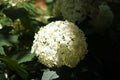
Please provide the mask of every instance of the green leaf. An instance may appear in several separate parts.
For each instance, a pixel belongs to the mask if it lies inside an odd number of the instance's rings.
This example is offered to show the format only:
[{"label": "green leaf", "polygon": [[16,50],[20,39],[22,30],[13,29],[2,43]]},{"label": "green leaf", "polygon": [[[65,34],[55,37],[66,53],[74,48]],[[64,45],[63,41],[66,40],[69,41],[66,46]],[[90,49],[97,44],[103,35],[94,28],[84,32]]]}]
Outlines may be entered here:
[{"label": "green leaf", "polygon": [[0,72],[0,80],[6,80],[5,75],[6,74],[1,74]]},{"label": "green leaf", "polygon": [[9,41],[13,43],[18,43],[18,39],[19,35],[10,35],[9,37]]},{"label": "green leaf", "polygon": [[15,20],[19,18],[20,18],[24,17],[28,15],[28,12],[23,8],[8,8],[4,10],[3,13],[12,20],[14,21]]},{"label": "green leaf", "polygon": [[35,14],[39,14],[39,13],[36,9],[34,4],[30,3],[26,3],[25,2],[24,7],[27,11],[33,12]]},{"label": "green leaf", "polygon": [[48,69],[44,71],[43,74],[42,79],[40,80],[50,80],[57,79],[59,77],[56,72],[57,71],[51,71]]},{"label": "green leaf", "polygon": [[13,43],[18,43],[18,35],[9,35],[5,36],[7,35],[1,35],[0,33],[0,55],[6,55],[4,51],[4,50],[3,46],[12,46]]},{"label": "green leaf", "polygon": [[32,59],[36,56],[33,54],[29,53],[25,55],[20,59],[19,58],[18,63],[22,63],[32,61]]},{"label": "green leaf", "polygon": [[18,35],[1,35],[0,33],[0,46],[10,46],[14,43],[18,43]]},{"label": "green leaf", "polygon": [[0,56],[0,60],[5,63],[10,70],[13,71],[18,75],[24,80],[27,80],[28,74],[28,72],[15,61],[10,59],[9,57],[5,56]]},{"label": "green leaf", "polygon": [[8,39],[4,39],[6,38],[2,35],[0,35],[0,46],[10,46],[13,45],[6,40]]},{"label": "green leaf", "polygon": [[4,75],[6,75],[5,69],[6,70],[5,68],[7,67],[2,63],[0,61],[0,80],[6,80],[6,77],[8,77]]},{"label": "green leaf", "polygon": [[12,24],[12,20],[9,18],[5,17],[1,17],[0,22],[0,24],[10,26]]},{"label": "green leaf", "polygon": [[3,47],[0,46],[0,55],[4,55],[5,56],[6,55],[4,51]]},{"label": "green leaf", "polygon": [[45,0],[45,2],[49,3],[53,2],[53,0]]}]

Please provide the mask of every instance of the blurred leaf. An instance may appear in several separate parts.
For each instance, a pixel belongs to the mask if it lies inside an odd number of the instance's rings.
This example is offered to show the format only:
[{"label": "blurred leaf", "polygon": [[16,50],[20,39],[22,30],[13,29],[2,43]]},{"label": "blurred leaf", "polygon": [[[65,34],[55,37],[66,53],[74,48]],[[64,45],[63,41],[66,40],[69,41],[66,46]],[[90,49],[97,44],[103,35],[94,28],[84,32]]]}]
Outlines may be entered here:
[{"label": "blurred leaf", "polygon": [[50,3],[54,1],[55,0],[45,0],[45,2]]},{"label": "blurred leaf", "polygon": [[28,3],[27,2],[24,6],[24,7],[27,11],[37,15],[40,14],[36,9],[34,4]]},{"label": "blurred leaf", "polygon": [[19,35],[10,35],[9,38],[10,42],[14,43],[18,43],[18,39]]},{"label": "blurred leaf", "polygon": [[59,20],[57,21],[61,20],[64,21],[63,17],[61,16],[55,16],[57,17],[52,17],[48,19],[48,21],[49,23],[55,21]]},{"label": "blurred leaf", "polygon": [[[10,43],[6,40],[4,38],[0,38],[0,46],[11,46],[11,43]],[[0,35],[0,37],[1,37],[1,36]]]},{"label": "blurred leaf", "polygon": [[3,47],[0,46],[0,55],[6,55],[4,51]]},{"label": "blurred leaf", "polygon": [[5,72],[6,66],[5,67],[4,63],[0,62],[0,80],[6,80]]},{"label": "blurred leaf", "polygon": [[10,43],[4,39],[3,35],[0,35],[0,55],[6,55],[4,51],[3,45],[4,46],[11,46],[11,43]]},{"label": "blurred leaf", "polygon": [[6,74],[1,74],[0,72],[0,80],[6,80],[5,75]]},{"label": "blurred leaf", "polygon": [[0,46],[11,46],[13,42],[14,43],[18,43],[18,35],[4,35],[0,34]]},{"label": "blurred leaf", "polygon": [[22,63],[32,61],[32,59],[36,56],[33,54],[29,53],[25,55],[20,59],[19,58],[18,63]]},{"label": "blurred leaf", "polygon": [[12,46],[13,43],[18,43],[18,35],[7,35],[9,36],[1,35],[0,33],[0,55],[6,55],[4,51],[3,45],[4,46]]},{"label": "blurred leaf", "polygon": [[13,71],[18,75],[24,80],[27,80],[28,74],[28,72],[15,61],[10,59],[9,57],[5,56],[0,56],[0,60],[6,64],[9,69]]},{"label": "blurred leaf", "polygon": [[3,35],[8,34],[10,33],[10,32],[13,28],[14,27],[8,26],[4,26],[0,31],[0,33],[5,34]]},{"label": "blurred leaf", "polygon": [[51,71],[48,69],[44,71],[43,74],[42,79],[40,80],[50,80],[57,79],[59,77],[55,71]]},{"label": "blurred leaf", "polygon": [[1,17],[0,22],[0,24],[10,26],[12,24],[12,20],[9,18],[5,17]]},{"label": "blurred leaf", "polygon": [[102,0],[104,1],[114,3],[120,3],[120,0]]},{"label": "blurred leaf", "polygon": [[44,23],[34,19],[31,19],[31,23],[35,26],[44,26],[45,24]]},{"label": "blurred leaf", "polygon": [[3,12],[5,15],[13,20],[17,19],[18,18],[24,17],[28,15],[28,12],[23,8],[8,8],[3,11]]}]

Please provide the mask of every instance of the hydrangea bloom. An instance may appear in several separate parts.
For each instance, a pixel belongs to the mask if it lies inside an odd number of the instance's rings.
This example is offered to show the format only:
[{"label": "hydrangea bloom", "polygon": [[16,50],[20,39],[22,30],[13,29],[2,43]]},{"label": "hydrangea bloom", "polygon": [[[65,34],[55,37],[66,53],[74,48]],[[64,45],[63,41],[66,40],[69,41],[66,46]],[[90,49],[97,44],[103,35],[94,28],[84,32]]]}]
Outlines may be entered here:
[{"label": "hydrangea bloom", "polygon": [[53,13],[56,17],[56,15],[62,14],[63,17],[68,20],[72,22],[77,22],[75,21],[80,22],[81,22],[85,19],[88,14],[91,7],[92,7],[91,2],[92,4],[93,0],[56,0],[56,3],[53,10]]},{"label": "hydrangea bloom", "polygon": [[104,0],[103,1],[101,0],[57,0],[54,6],[53,12],[54,16],[62,15],[64,18],[65,19],[72,22],[76,23],[76,21],[79,25],[81,23],[86,19],[90,22],[87,22],[91,24],[89,25],[92,25],[92,30],[98,33],[102,33],[111,26],[111,25],[113,21],[114,16],[110,8],[107,4],[105,4]]},{"label": "hydrangea bloom", "polygon": [[49,67],[53,67],[55,66],[60,67],[64,65],[70,67],[75,67],[81,59],[83,59],[85,55],[87,52],[87,45],[86,41],[85,36],[82,30],[81,30],[74,24],[70,22],[66,21],[55,21],[57,22],[52,22],[45,26],[40,28],[40,29],[37,34],[36,32],[34,39],[35,38],[34,42],[33,40],[33,45],[31,51],[31,53],[35,53],[41,63]]}]

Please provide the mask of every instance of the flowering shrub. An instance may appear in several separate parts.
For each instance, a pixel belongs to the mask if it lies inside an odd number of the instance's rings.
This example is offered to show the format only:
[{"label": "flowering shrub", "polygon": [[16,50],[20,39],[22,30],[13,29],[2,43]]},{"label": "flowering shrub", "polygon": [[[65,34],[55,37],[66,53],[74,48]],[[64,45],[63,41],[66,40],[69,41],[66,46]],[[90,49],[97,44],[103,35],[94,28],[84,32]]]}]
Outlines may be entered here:
[{"label": "flowering shrub", "polygon": [[74,24],[70,22],[66,21],[55,21],[57,22],[52,22],[45,26],[39,29],[38,33],[36,33],[34,37],[35,39],[33,43],[33,44],[32,48],[31,53],[35,53],[38,57],[39,61],[43,64],[49,67],[53,67],[55,66],[60,67],[64,65],[65,65],[69,67],[75,67],[81,59],[83,59],[85,54],[87,53],[87,44],[85,40],[85,36],[82,30],[81,30]]},{"label": "flowering shrub", "polygon": [[[0,0],[0,80],[58,80],[97,80],[112,79],[114,76],[114,80],[119,80],[115,73],[115,71],[120,71],[118,66],[120,57],[118,54],[120,51],[119,46],[120,48],[120,0]],[[85,40],[86,36],[89,47],[87,50],[87,44]],[[42,10],[45,6],[46,4],[47,10]],[[68,21],[58,21],[63,19]],[[56,2],[55,7],[53,4]],[[36,30],[39,31],[35,34]],[[45,64],[48,68],[44,67]],[[41,29],[40,26],[44,26]],[[50,21],[52,23],[48,24]],[[78,24],[79,28],[76,26]],[[80,62],[79,66],[77,64]],[[78,29],[81,28],[82,30]],[[83,61],[80,60],[84,59]],[[108,6],[107,4],[108,1]],[[53,22],[52,21],[57,21]],[[35,41],[34,39],[35,36]],[[87,53],[88,50],[88,55]],[[84,57],[85,56],[85,60]]]}]

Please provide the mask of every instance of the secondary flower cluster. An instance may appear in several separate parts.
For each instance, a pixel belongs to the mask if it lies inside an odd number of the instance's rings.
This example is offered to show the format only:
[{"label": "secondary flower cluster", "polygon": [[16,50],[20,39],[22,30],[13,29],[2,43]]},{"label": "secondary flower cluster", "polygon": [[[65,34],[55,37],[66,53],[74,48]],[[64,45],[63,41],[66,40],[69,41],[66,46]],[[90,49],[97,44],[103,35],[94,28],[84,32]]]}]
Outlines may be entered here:
[{"label": "secondary flower cluster", "polygon": [[75,21],[80,22],[81,22],[85,19],[88,14],[91,7],[92,7],[91,2],[92,4],[93,0],[57,0],[53,10],[53,14],[56,16],[57,15],[62,14],[63,17],[68,20],[72,22],[77,22]]},{"label": "secondary flower cluster", "polygon": [[54,6],[53,11],[53,16],[57,16],[62,15],[64,19],[65,19],[74,23],[78,23],[79,24],[83,22],[84,20],[87,21],[87,20],[89,21],[88,24],[92,25],[92,30],[98,33],[102,33],[106,30],[111,26],[113,21],[114,15],[110,8],[107,4],[104,3],[106,2],[99,0],[57,0]]},{"label": "secondary flower cluster", "polygon": [[104,4],[101,4],[99,7],[99,12],[97,16],[95,16],[95,17],[92,21],[93,26],[93,30],[96,32],[101,33],[103,32],[111,26],[113,22],[114,16],[114,15],[109,6]]},{"label": "secondary flower cluster", "polygon": [[40,30],[36,33],[34,37],[36,39],[33,42],[33,47],[32,45],[31,53],[35,53],[39,60],[39,62],[40,62],[45,65],[49,67],[60,67],[64,65],[70,67],[75,67],[81,59],[83,59],[85,55],[87,52],[87,45],[85,36],[82,30],[81,30],[74,24],[70,22],[66,21],[55,21],[57,22],[52,22],[45,26],[40,28]]}]

